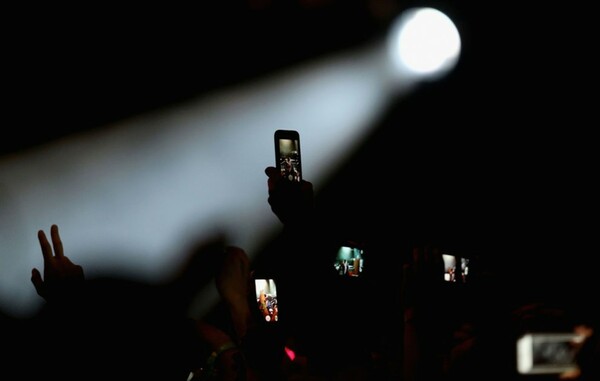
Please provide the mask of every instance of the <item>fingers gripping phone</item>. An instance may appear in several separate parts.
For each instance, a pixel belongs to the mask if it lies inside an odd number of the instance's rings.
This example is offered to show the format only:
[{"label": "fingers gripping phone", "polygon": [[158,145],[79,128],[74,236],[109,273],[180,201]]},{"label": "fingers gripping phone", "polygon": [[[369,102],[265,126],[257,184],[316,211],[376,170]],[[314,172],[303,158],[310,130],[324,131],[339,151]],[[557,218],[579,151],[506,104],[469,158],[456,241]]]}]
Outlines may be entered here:
[{"label": "fingers gripping phone", "polygon": [[276,167],[280,169],[281,176],[289,181],[293,181],[300,182],[302,179],[302,167],[301,162],[300,139],[298,131],[292,130],[276,130],[274,134],[274,138],[276,161]]}]

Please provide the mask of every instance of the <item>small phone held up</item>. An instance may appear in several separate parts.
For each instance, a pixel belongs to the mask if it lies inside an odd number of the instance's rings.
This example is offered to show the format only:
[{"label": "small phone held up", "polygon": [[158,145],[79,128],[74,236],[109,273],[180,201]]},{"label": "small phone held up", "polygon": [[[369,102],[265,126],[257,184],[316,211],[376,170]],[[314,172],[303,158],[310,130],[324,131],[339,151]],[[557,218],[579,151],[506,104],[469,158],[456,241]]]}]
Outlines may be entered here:
[{"label": "small phone held up", "polygon": [[558,333],[529,333],[524,335],[517,340],[517,369],[520,374],[560,374],[579,370],[577,359],[577,352],[582,342],[586,339],[582,336],[571,332],[562,332]]},{"label": "small phone held up", "polygon": [[363,275],[364,265],[364,257],[365,251],[361,244],[349,240],[343,242],[339,247],[333,265],[338,275],[346,277],[359,277]]},{"label": "small phone held up", "polygon": [[473,264],[474,256],[467,257],[463,256],[458,256],[450,254],[442,254],[443,261],[444,265],[444,274],[443,274],[445,282],[460,283],[469,283],[470,266]]},{"label": "small phone held up", "polygon": [[300,144],[300,139],[298,131],[292,130],[276,130],[274,134],[274,138],[276,161],[276,167],[278,167],[283,178],[292,181],[300,182],[302,179],[302,170]]},{"label": "small phone held up", "polygon": [[279,321],[279,308],[277,288],[274,278],[254,278],[254,292],[256,299],[255,299],[259,315],[259,320],[261,320],[271,324]]}]

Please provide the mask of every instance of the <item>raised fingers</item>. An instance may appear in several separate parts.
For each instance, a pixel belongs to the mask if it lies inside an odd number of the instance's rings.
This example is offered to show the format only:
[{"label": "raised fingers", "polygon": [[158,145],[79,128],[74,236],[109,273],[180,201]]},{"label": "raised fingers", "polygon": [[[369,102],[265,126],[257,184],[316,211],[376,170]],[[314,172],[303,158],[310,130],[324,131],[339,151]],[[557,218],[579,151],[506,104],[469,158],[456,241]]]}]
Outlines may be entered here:
[{"label": "raised fingers", "polygon": [[32,268],[31,280],[39,296],[44,296],[43,289],[43,282],[41,274],[39,270],[35,268],[33,270]]},{"label": "raised fingers", "polygon": [[54,255],[57,257],[64,257],[63,245],[59,234],[58,226],[55,224],[51,226],[51,235],[52,243],[54,250]]},{"label": "raised fingers", "polygon": [[38,238],[40,245],[44,261],[49,261],[52,257],[52,247],[51,247],[43,230],[39,230],[38,233]]}]

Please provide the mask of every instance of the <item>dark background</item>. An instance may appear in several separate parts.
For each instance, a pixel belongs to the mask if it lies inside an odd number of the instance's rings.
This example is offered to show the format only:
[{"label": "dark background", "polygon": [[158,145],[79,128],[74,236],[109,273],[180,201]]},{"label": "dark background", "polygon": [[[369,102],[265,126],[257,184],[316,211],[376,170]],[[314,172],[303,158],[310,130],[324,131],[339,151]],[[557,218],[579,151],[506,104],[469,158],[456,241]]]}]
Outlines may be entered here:
[{"label": "dark background", "polygon": [[9,156],[72,133],[99,128],[120,119],[177,102],[379,38],[386,33],[391,21],[401,10],[418,5],[433,6],[447,13],[457,23],[464,47],[458,67],[444,79],[423,85],[416,93],[392,106],[364,145],[318,196],[324,215],[335,221],[333,233],[363,240],[380,247],[429,242],[484,254],[496,266],[569,294],[591,286],[596,272],[590,261],[595,255],[597,224],[595,141],[592,136],[594,75],[590,53],[593,45],[582,39],[593,32],[593,25],[583,19],[590,11],[571,3],[523,4],[519,2],[355,1],[227,1],[186,7],[148,4],[135,8],[106,4],[59,8],[55,5],[6,11],[3,82],[5,105],[4,133],[0,154]]}]

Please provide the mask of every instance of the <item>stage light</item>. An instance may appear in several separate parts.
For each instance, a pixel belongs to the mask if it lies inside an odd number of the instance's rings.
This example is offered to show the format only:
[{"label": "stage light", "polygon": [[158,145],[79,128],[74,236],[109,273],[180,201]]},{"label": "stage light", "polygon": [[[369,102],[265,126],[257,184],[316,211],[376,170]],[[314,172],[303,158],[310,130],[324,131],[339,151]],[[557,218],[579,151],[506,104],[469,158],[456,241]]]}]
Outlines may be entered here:
[{"label": "stage light", "polygon": [[445,74],[455,66],[459,58],[461,47],[461,40],[457,28],[449,17],[437,9],[425,7],[426,8],[412,8],[404,11],[393,24],[390,33],[388,46],[390,58],[400,76],[414,78],[419,80],[436,79]]}]

